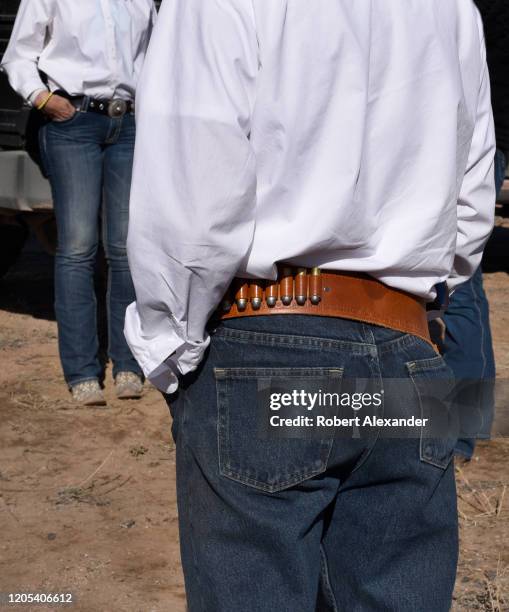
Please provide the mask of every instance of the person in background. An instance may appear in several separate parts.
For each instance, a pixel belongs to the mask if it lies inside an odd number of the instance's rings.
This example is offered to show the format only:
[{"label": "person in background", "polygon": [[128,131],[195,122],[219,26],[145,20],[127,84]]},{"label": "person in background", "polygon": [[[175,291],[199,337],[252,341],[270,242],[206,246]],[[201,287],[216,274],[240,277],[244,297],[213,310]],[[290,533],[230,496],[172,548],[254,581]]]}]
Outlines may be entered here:
[{"label": "person in background", "polygon": [[126,308],[135,296],[126,253],[129,197],[135,136],[134,103],[137,83],[156,15],[153,0],[91,0],[84,2],[69,0],[22,0],[2,65],[14,90],[47,117],[47,121],[40,132],[41,155],[51,184],[58,235],[58,243],[55,261],[55,308],[58,325],[60,355],[65,378],[75,400],[85,405],[104,405],[105,401],[100,382],[103,374],[100,361],[94,283],[94,268],[101,224],[103,243],[108,264],[107,306],[109,341],[108,352],[112,362],[117,396],[121,398],[137,398],[141,396],[143,385],[142,373],[125,340],[122,332]]},{"label": "person in background", "polygon": [[[453,371],[457,379],[467,381],[470,389],[469,402],[473,402],[479,412],[479,422],[490,423],[494,405],[494,382],[496,371],[489,317],[489,306],[483,286],[482,270],[479,266],[472,278],[458,287],[452,296],[444,318],[446,330],[443,352],[444,358]],[[491,85],[491,97],[494,114],[497,148],[495,159],[495,182],[498,195],[504,182],[509,146],[509,4],[506,0],[474,0],[483,18],[487,52],[487,56]],[[471,459],[475,446],[475,438],[463,438],[458,441],[456,452],[467,460]]]}]

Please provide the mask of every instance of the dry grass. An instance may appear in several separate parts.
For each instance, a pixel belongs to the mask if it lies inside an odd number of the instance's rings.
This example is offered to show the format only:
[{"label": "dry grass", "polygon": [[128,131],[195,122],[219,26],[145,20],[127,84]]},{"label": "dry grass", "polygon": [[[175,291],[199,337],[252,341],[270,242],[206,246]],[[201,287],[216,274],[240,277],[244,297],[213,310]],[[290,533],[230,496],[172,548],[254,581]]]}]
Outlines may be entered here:
[{"label": "dry grass", "polygon": [[503,588],[502,581],[508,571],[508,567],[501,569],[500,558],[496,572],[485,572],[483,577],[484,581],[486,598],[485,605],[485,610],[488,612],[503,612],[509,610],[505,603],[508,603],[503,594]]},{"label": "dry grass", "polygon": [[473,486],[461,468],[457,467],[456,472],[457,478],[459,506],[458,510],[461,518],[466,521],[476,521],[483,518],[488,518],[492,517],[499,518],[503,511],[507,485],[501,482],[490,485],[489,488],[479,485]]},{"label": "dry grass", "polygon": [[31,411],[60,410],[67,410],[72,408],[72,402],[69,400],[50,398],[33,391],[26,391],[22,393],[11,393],[10,400],[13,405],[17,406],[21,409]]},{"label": "dry grass", "polygon": [[67,487],[59,491],[54,502],[56,505],[76,503],[80,503],[91,504],[100,506],[107,505],[110,503],[106,496],[113,491],[122,487],[131,480],[131,476],[125,477],[119,475],[111,477],[104,477],[93,481],[86,486],[75,486]]}]

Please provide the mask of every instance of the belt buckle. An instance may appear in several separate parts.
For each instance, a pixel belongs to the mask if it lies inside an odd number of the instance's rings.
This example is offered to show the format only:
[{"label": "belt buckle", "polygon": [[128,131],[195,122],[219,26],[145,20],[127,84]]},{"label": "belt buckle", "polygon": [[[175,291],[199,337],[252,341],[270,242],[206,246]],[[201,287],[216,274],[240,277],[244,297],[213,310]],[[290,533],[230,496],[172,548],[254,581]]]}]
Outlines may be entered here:
[{"label": "belt buckle", "polygon": [[109,117],[113,118],[117,118],[121,117],[125,115],[127,111],[127,102],[122,99],[113,99],[108,103],[108,107],[107,112]]}]

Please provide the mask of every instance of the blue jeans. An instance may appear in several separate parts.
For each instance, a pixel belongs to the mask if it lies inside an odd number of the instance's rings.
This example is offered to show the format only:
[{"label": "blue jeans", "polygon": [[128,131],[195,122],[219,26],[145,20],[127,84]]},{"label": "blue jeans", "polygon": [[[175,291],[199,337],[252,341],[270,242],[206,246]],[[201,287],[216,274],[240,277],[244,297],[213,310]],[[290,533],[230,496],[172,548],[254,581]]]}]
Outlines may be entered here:
[{"label": "blue jeans", "polygon": [[69,121],[47,123],[40,132],[43,160],[51,183],[58,234],[58,243],[55,261],[55,309],[58,326],[60,355],[66,382],[71,386],[83,381],[98,379],[102,376],[97,325],[97,306],[94,285],[94,270],[99,239],[99,221],[102,216],[103,243],[109,269],[108,275],[107,304],[109,342],[108,353],[113,363],[113,376],[120,371],[131,371],[141,374],[141,370],[131,353],[123,335],[125,309],[135,298],[126,252],[130,188],[135,132],[134,116],[128,114],[121,118],[112,118],[92,113],[77,112]]},{"label": "blue jeans", "polygon": [[[443,348],[444,358],[458,380],[479,381],[477,387],[472,389],[470,401],[477,403],[480,418],[489,421],[494,407],[494,394],[493,383],[496,374],[494,353],[489,318],[489,306],[483,287],[482,271],[480,267],[471,279],[458,287],[452,296],[448,309],[445,315],[446,337]],[[501,191],[505,176],[506,161],[503,153],[498,149],[495,160],[495,178],[497,194]],[[456,452],[470,459],[473,454],[475,446],[475,438],[463,438],[458,441]]]},{"label": "blue jeans", "polygon": [[419,439],[388,439],[379,436],[376,430],[368,438],[290,439],[262,439],[257,433],[257,389],[265,379],[283,380],[296,373],[301,380],[318,371],[326,377],[340,371],[343,377],[379,380],[390,378],[408,379],[407,394],[398,398],[402,406],[418,402],[416,382],[451,375],[442,358],[423,340],[398,332],[349,320],[289,315],[246,318],[222,323],[213,331],[210,349],[198,372],[184,377],[178,394],[167,397],[173,417],[173,432],[177,451],[177,488],[181,549],[189,612],[317,612],[336,611],[446,612],[450,609],[457,562],[458,546],[455,484],[452,458],[455,440],[422,443]]}]

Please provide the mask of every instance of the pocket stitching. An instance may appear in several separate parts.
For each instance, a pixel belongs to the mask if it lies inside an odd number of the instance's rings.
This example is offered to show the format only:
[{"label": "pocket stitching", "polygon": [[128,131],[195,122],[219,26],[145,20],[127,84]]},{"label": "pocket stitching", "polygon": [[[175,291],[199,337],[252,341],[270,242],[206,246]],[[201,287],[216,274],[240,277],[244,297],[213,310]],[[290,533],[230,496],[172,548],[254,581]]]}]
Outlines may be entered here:
[{"label": "pocket stitching", "polygon": [[[324,457],[319,460],[321,464],[319,468],[304,470],[283,481],[272,485],[242,474],[232,468],[230,461],[226,459],[230,439],[229,414],[227,399],[230,393],[229,384],[230,380],[237,380],[256,379],[263,371],[263,375],[275,377],[288,374],[289,370],[307,373],[308,377],[335,374],[334,378],[341,379],[345,368],[258,368],[214,368],[214,375],[216,379],[216,391],[218,410],[217,430],[218,444],[218,461],[220,474],[233,481],[251,486],[257,489],[272,493],[281,491],[292,486],[324,472],[327,467],[334,439],[321,440],[321,450],[325,450]],[[224,384],[223,389],[217,384],[218,380]],[[294,377],[303,376],[297,373]],[[246,375],[249,371],[252,375]],[[236,373],[231,376],[232,372]]]},{"label": "pocket stitching", "polygon": [[298,367],[294,368],[290,367],[277,367],[273,368],[255,367],[214,368],[214,373],[216,380],[243,380],[261,377],[266,377],[277,378],[283,376],[291,378],[309,378],[319,376],[331,376],[335,378],[341,378],[345,368],[337,368],[318,367],[304,368]]},{"label": "pocket stitching", "polygon": [[323,467],[318,469],[300,473],[276,485],[270,485],[249,477],[244,476],[233,470],[221,469],[221,474],[235,482],[247,484],[255,488],[269,492],[276,492],[281,491],[293,485],[304,481],[312,477],[322,473],[326,470],[328,461],[332,447],[332,438],[331,438],[327,454],[327,458],[323,461]]},{"label": "pocket stitching", "polygon": [[447,368],[444,360],[442,356],[437,356],[418,360],[410,361],[405,364],[410,374],[413,372],[417,372],[434,371],[442,367]]},{"label": "pocket stitching", "polygon": [[263,346],[278,347],[315,350],[331,352],[335,352],[343,349],[347,349],[356,355],[371,355],[376,354],[376,346],[358,342],[317,337],[301,336],[296,336],[289,334],[274,334],[267,332],[248,332],[231,328],[221,328],[214,333],[215,337],[223,341],[244,344],[252,344]]},{"label": "pocket stitching", "polygon": [[[413,374],[438,371],[441,367],[445,370],[448,368],[442,356],[439,356],[407,362],[406,366],[417,396],[421,410],[421,415],[423,417],[421,396]],[[441,461],[432,456],[427,457],[424,451],[425,441],[429,438],[423,438],[423,428],[421,428],[421,433],[419,441],[419,452],[420,460],[425,463],[436,467],[445,470],[451,462],[454,452],[452,452],[449,458]]]}]

